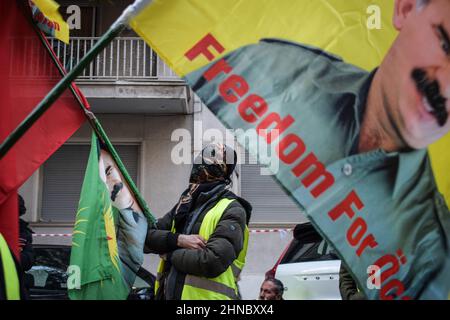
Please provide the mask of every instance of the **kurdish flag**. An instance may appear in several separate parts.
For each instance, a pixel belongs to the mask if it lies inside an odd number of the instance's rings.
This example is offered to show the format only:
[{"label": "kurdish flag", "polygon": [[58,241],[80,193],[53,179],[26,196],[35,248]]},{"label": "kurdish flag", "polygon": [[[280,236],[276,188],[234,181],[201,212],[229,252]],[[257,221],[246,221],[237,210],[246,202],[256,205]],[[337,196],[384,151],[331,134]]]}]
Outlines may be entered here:
[{"label": "kurdish flag", "polygon": [[[397,27],[404,21],[399,18],[408,9],[420,16],[443,15],[434,5],[447,3],[443,1],[427,1],[353,0],[296,1],[286,0],[189,0],[137,1],[129,11],[136,11],[129,24],[172,68],[177,74],[184,78],[211,111],[230,129],[244,129],[236,132],[238,142],[246,142],[244,131],[258,133],[272,149],[272,159],[276,156],[281,160],[275,179],[291,197],[348,266],[360,289],[371,299],[446,299],[450,292],[450,218],[448,209],[434,182],[450,205],[450,177],[448,173],[450,133],[427,150],[395,153],[396,161],[372,171],[376,159],[391,160],[381,149],[359,155],[354,150],[359,144],[351,144],[358,137],[369,88],[377,87],[371,75],[384,59],[398,35],[391,20],[397,7]],[[255,156],[259,151],[257,138],[244,146]],[[439,40],[430,32],[430,47],[439,47]],[[278,128],[278,132],[270,135],[259,132],[259,127],[266,129]],[[381,277],[370,271],[373,266],[379,268]],[[444,45],[439,52],[444,59],[446,49]],[[411,80],[410,72],[403,77]]]},{"label": "kurdish flag", "polygon": [[105,150],[97,136],[93,133],[91,143],[91,149],[80,198],[73,234],[71,257],[69,272],[71,276],[68,281],[69,297],[74,300],[122,300],[126,299],[134,282],[137,273],[143,261],[143,249],[148,225],[147,220],[125,181],[110,153]]},{"label": "kurdish flag", "polygon": [[[180,0],[165,1],[161,0],[144,0],[139,2],[137,15],[130,20],[131,26],[166,62],[177,74],[183,77],[209,63],[208,57],[191,61],[185,55],[186,51],[207,34],[212,34],[224,48],[215,53],[214,59],[218,59],[239,48],[249,44],[256,43],[263,38],[280,38],[320,48],[339,57],[365,70],[371,70],[379,65],[396,36],[397,32],[392,25],[391,19],[394,7],[392,0],[341,0],[313,1],[301,0],[294,3],[291,1],[225,0],[206,3],[201,0],[186,1]],[[429,151],[439,189],[450,206],[450,176],[447,169],[450,162],[450,152],[441,152],[450,148],[450,133],[430,146]]]}]

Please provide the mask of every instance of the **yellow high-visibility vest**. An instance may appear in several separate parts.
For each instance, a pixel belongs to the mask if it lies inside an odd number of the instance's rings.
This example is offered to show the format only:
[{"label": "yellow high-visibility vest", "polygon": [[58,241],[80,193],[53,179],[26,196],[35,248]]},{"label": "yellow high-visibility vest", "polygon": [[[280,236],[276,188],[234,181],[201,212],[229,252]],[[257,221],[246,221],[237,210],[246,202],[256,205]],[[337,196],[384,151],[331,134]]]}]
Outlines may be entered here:
[{"label": "yellow high-visibility vest", "polygon": [[[245,264],[245,260],[248,247],[249,230],[246,225],[244,233],[244,241],[243,248],[236,259],[233,262],[222,274],[214,278],[199,277],[192,275],[186,275],[181,298],[183,300],[234,300],[239,299],[239,295],[238,291],[237,282],[239,275]],[[199,234],[207,241],[215,230],[225,210],[234,199],[229,199],[225,198],[220,200],[216,205],[207,212],[201,224]],[[160,280],[164,267],[165,260],[161,260],[158,269],[157,279],[155,285],[155,294],[160,286]],[[174,221],[171,232],[175,232]]]},{"label": "yellow high-visibility vest", "polygon": [[7,300],[20,300],[20,291],[19,280],[17,272],[15,263],[10,250],[5,240],[0,233],[0,259],[2,264],[4,283],[5,281],[6,296]]}]

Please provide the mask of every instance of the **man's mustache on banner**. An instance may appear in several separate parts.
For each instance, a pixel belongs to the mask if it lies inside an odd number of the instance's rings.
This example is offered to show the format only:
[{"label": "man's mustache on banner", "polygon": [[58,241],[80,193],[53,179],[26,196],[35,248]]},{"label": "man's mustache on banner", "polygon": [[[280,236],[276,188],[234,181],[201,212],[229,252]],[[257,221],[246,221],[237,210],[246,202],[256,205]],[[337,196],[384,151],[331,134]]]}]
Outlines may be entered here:
[{"label": "man's mustache on banner", "polygon": [[419,68],[413,70],[412,77],[415,82],[418,89],[424,96],[425,101],[425,105],[429,105],[431,109],[430,113],[435,117],[438,123],[441,127],[445,125],[447,121],[448,117],[448,113],[446,109],[446,104],[447,100],[440,92],[440,88],[439,83],[435,80],[430,80],[427,75],[426,71]]}]

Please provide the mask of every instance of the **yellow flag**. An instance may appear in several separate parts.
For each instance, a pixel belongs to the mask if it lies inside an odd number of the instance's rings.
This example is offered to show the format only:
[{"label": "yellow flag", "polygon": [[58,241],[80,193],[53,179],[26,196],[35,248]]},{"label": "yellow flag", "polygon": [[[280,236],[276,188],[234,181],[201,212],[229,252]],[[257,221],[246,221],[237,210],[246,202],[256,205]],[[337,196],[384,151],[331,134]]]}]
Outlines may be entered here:
[{"label": "yellow flag", "polygon": [[[392,27],[389,18],[393,9],[392,0],[373,1],[369,0],[338,0],[316,1],[305,0],[295,1],[251,0],[231,0],[208,2],[201,0],[177,0],[167,1],[155,0],[129,22],[135,31],[158,51],[178,74],[183,76],[207,63],[206,59],[202,62],[191,62],[184,57],[184,53],[205,34],[210,33],[225,47],[223,55],[247,44],[256,43],[262,38],[279,38],[319,47],[342,57],[347,61],[366,69],[372,69],[378,65],[395,37],[396,33]],[[377,4],[377,9],[384,13],[380,17],[381,29],[367,29],[371,10],[367,13],[371,4]]]},{"label": "yellow flag", "polygon": [[[440,190],[450,203],[450,176],[447,169],[450,162],[450,134],[441,139],[427,150],[414,150],[387,154],[378,149],[356,155],[361,132],[361,121],[370,121],[383,127],[389,120],[391,128],[401,131],[420,131],[419,139],[428,132],[419,129],[436,129],[440,134],[445,128],[445,97],[439,94],[442,77],[447,66],[448,28],[442,21],[446,21],[450,7],[447,0],[423,1],[377,0],[154,0],[141,0],[132,7],[137,11],[130,25],[192,88],[205,104],[228,128],[235,129],[236,138],[253,155],[264,156],[260,145],[273,148],[270,157],[279,166],[271,169],[275,178],[341,258],[368,299],[446,299],[450,288],[450,254],[448,238],[450,231],[450,215],[436,191],[433,174]],[[374,266],[382,269],[379,286],[375,287],[369,269]],[[382,107],[393,111],[378,119],[379,97],[384,100]],[[432,74],[426,67],[435,64],[438,70]],[[436,119],[425,113],[429,108]],[[431,167],[427,157],[429,153],[432,159]],[[401,31],[398,35],[394,25]]]},{"label": "yellow flag", "polygon": [[62,41],[68,44],[69,42],[69,28],[68,24],[64,21],[58,10],[59,6],[55,1],[51,0],[31,0],[33,17],[36,22],[41,30],[48,35],[53,36]]},{"label": "yellow flag", "polygon": [[[223,51],[215,56],[217,58],[245,45],[255,43],[264,38],[279,38],[314,46],[341,57],[347,62],[367,70],[371,70],[379,65],[397,35],[397,31],[392,27],[392,20],[394,5],[392,0],[330,0],[322,1],[300,0],[295,1],[265,0],[216,0],[212,1],[198,0],[154,0],[142,10],[131,20],[130,25],[171,67],[178,75],[183,76],[209,63],[205,57],[190,61],[184,54],[206,34],[211,34],[223,47]],[[450,205],[450,175],[448,171],[450,164],[450,134],[429,148],[434,174],[437,181],[439,191],[444,195]]]},{"label": "yellow flag", "polygon": [[446,136],[435,143],[429,147],[429,151],[432,163],[433,170],[438,186],[439,191],[443,194],[446,200],[448,206],[450,206],[450,146],[450,134],[447,134]]}]

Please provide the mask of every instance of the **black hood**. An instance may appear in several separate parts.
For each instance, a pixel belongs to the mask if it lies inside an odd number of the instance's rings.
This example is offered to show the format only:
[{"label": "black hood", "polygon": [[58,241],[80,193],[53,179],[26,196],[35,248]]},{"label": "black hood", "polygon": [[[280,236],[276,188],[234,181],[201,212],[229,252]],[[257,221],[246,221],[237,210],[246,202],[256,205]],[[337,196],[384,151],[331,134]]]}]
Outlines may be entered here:
[{"label": "black hood", "polygon": [[226,145],[213,143],[206,146],[199,155],[195,158],[191,173],[189,180],[190,183],[201,184],[216,181],[225,181],[228,185],[231,181],[231,176],[235,168],[237,161],[237,153],[230,147]]}]

